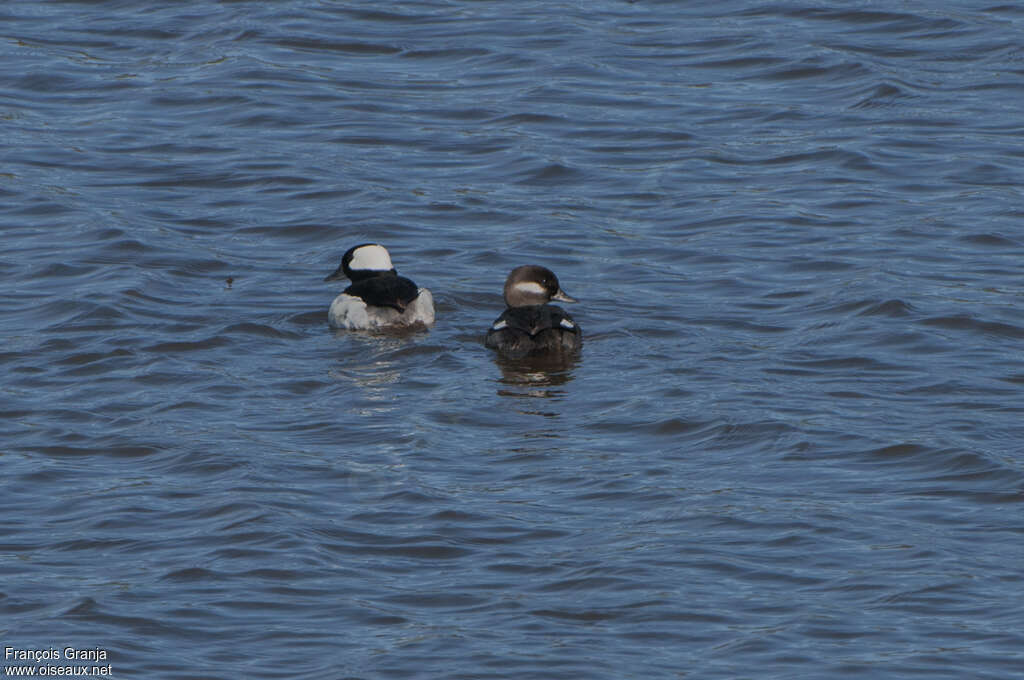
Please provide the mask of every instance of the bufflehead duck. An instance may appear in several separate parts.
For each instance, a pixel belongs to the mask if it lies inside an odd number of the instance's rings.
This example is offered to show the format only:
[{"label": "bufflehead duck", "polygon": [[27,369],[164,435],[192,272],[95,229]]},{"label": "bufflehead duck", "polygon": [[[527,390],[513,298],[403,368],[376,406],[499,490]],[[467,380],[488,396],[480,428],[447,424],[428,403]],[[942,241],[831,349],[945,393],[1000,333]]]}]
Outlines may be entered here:
[{"label": "bufflehead duck", "polygon": [[341,264],[336,271],[326,277],[324,281],[334,281],[346,277],[352,282],[331,304],[328,316],[329,323],[332,327],[354,330],[363,330],[433,324],[435,317],[433,298],[429,290],[417,287],[410,279],[397,275],[387,250],[379,244],[361,244],[350,249],[344,254]]},{"label": "bufflehead duck", "polygon": [[507,308],[492,325],[486,336],[485,345],[510,358],[521,358],[528,355],[555,354],[567,355],[578,350],[582,343],[582,334],[579,327],[568,313],[560,307],[548,304],[551,300],[567,302],[577,301],[560,289],[559,281],[553,272],[543,266],[525,265],[512,270],[505,283],[503,293]]}]

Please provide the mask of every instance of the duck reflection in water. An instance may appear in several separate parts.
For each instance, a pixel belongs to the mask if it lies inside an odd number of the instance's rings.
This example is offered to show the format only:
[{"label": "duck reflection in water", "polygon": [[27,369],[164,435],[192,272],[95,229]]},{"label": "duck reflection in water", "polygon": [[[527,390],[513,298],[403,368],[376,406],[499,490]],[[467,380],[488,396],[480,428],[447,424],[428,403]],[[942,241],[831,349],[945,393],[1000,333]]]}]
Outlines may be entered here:
[{"label": "duck reflection in water", "polygon": [[565,389],[560,389],[574,379],[573,369],[577,360],[576,356],[530,357],[518,359],[510,359],[498,355],[495,362],[501,372],[500,385],[497,392],[500,396],[515,397],[527,397],[557,400],[565,396]]}]

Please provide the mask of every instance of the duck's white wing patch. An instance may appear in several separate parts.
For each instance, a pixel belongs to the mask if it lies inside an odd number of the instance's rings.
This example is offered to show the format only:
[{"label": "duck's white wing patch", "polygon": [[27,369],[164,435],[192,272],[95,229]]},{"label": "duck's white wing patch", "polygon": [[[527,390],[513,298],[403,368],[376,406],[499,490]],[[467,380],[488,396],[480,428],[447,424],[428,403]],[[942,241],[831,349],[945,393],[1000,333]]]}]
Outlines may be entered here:
[{"label": "duck's white wing patch", "polygon": [[500,319],[494,323],[491,328],[493,330],[500,330],[506,328],[508,324],[504,319]]},{"label": "duck's white wing patch", "polygon": [[393,268],[388,251],[383,246],[372,244],[356,249],[349,264],[349,268],[353,270],[388,271]]},{"label": "duck's white wing patch", "polygon": [[576,328],[575,323],[565,317],[560,320],[560,324],[562,327],[570,330]]}]

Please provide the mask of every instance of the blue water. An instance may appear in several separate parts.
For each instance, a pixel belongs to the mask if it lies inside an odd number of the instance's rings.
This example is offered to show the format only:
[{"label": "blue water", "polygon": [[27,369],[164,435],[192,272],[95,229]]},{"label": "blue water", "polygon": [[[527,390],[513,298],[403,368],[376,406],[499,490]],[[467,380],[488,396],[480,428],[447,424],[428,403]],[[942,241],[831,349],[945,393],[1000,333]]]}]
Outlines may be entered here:
[{"label": "blue water", "polygon": [[[65,666],[64,648],[103,651],[110,677],[160,679],[321,678],[1024,678],[1024,371],[1021,264],[1024,259],[1024,9],[991,3],[519,2],[218,2],[149,7],[127,2],[14,0],[0,7],[0,373],[0,648],[57,652],[58,660],[5,658],[3,668]],[[584,333],[584,352],[570,366],[542,367],[498,360],[481,342],[502,307],[501,286],[510,268],[537,262],[557,272]],[[435,293],[439,320],[431,331],[378,335],[332,331],[325,313],[341,286],[322,282],[352,244],[385,243],[399,271]]]}]

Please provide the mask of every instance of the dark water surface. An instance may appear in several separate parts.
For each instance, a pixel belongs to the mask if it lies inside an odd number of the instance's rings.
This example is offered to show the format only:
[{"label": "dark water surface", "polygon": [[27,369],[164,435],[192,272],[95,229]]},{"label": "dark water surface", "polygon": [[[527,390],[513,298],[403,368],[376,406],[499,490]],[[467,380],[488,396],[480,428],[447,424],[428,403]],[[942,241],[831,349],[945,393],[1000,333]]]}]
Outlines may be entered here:
[{"label": "dark water surface", "polygon": [[[21,0],[0,5],[0,334],[0,645],[25,650],[101,649],[114,677],[135,678],[992,678],[1024,677],[1024,200],[1024,9],[998,2],[397,2],[155,3]],[[571,309],[586,333],[582,357],[564,370],[500,363],[481,344],[509,268],[531,261],[551,267],[580,303]],[[400,271],[435,291],[439,321],[431,332],[378,336],[330,331],[326,311],[339,286],[322,282],[348,246],[368,240],[387,244]]]}]

